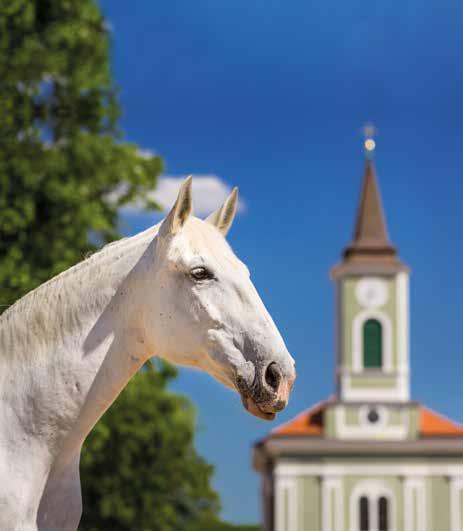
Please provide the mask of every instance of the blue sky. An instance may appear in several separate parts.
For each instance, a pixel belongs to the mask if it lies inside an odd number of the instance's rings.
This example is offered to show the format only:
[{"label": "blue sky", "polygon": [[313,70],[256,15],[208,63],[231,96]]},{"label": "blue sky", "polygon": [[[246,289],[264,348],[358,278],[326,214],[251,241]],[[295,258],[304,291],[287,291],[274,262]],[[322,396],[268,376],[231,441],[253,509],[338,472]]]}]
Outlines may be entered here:
[{"label": "blue sky", "polygon": [[[230,186],[238,185],[246,205],[228,236],[238,255],[249,265],[255,283],[298,363],[298,379],[291,403],[278,422],[284,421],[333,392],[333,292],[327,274],[351,236],[363,165],[361,126],[368,121],[378,126],[376,162],[392,239],[398,245],[402,258],[411,265],[411,343],[413,396],[459,421],[463,419],[461,320],[463,290],[461,282],[463,209],[463,126],[463,4],[459,1],[404,0],[389,2],[282,0],[187,0],[115,2],[100,0],[113,32],[113,66],[124,114],[121,123],[125,138],[164,156],[168,175],[215,175]],[[202,454],[216,466],[215,485],[223,499],[223,517],[236,522],[257,522],[260,517],[257,476],[250,467],[251,444],[273,427],[242,411],[238,397],[220,387],[209,376],[183,370],[174,388],[188,395],[198,407],[200,429],[197,444]],[[150,224],[150,217],[132,216],[126,221],[134,231]]]}]

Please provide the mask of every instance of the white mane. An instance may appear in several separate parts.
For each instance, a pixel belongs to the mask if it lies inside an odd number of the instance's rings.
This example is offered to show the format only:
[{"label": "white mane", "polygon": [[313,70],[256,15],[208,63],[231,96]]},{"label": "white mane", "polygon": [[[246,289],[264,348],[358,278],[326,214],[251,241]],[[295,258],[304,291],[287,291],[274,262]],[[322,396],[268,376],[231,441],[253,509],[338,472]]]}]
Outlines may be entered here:
[{"label": "white mane", "polygon": [[0,316],[0,356],[13,353],[20,353],[24,356],[31,355],[44,350],[56,341],[61,341],[81,324],[81,316],[102,310],[114,293],[114,288],[130,270],[159,230],[159,224],[132,237],[124,238],[106,245],[86,259],[51,279],[28,293],[15,303]]}]

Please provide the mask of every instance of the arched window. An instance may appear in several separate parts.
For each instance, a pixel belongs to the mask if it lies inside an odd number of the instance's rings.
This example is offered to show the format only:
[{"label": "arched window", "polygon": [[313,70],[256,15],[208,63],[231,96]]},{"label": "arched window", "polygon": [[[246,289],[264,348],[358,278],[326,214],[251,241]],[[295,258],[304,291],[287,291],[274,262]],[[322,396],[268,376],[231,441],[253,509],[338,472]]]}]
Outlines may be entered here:
[{"label": "arched window", "polygon": [[358,507],[357,520],[358,523],[354,525],[354,529],[360,531],[391,531],[390,523],[391,521],[391,508],[389,496],[373,490],[370,494],[364,493],[357,498]]},{"label": "arched window", "polygon": [[379,527],[379,531],[389,531],[389,507],[388,500],[385,496],[381,496],[378,501],[378,513]]},{"label": "arched window", "polygon": [[381,323],[375,319],[368,319],[363,326],[363,362],[364,368],[382,368],[383,355],[382,350],[382,339],[383,332]]},{"label": "arched window", "polygon": [[369,518],[369,501],[366,496],[362,496],[359,500],[359,509],[360,531],[370,531]]}]

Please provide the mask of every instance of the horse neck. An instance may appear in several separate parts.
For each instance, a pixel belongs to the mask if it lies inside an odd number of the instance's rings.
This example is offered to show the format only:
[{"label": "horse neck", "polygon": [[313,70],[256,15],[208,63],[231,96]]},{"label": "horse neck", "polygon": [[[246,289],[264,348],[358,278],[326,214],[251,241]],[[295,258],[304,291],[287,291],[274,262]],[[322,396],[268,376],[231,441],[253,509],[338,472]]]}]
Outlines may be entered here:
[{"label": "horse neck", "polygon": [[[137,312],[137,296],[142,281],[143,261],[155,234],[153,229],[135,237],[116,243],[26,296],[0,318],[0,350],[3,369],[3,382],[9,381],[12,385],[5,385],[0,393],[0,400],[9,403],[12,418],[18,418],[20,427],[39,438],[45,445],[52,446],[52,453],[57,454],[65,443],[72,448],[79,447],[92,427],[117,396],[130,377],[144,362],[148,356],[143,334],[143,316]],[[33,410],[26,405],[30,403],[34,404]]]},{"label": "horse neck", "polygon": [[85,330],[91,322],[97,319],[113,297],[116,291],[144,253],[150,241],[155,238],[158,227],[156,226],[131,238],[127,238],[108,245],[94,255],[43,284],[23,297],[0,316],[0,351],[3,356],[36,356],[42,353],[47,354],[54,350],[62,350],[63,343],[78,335],[85,335]]}]

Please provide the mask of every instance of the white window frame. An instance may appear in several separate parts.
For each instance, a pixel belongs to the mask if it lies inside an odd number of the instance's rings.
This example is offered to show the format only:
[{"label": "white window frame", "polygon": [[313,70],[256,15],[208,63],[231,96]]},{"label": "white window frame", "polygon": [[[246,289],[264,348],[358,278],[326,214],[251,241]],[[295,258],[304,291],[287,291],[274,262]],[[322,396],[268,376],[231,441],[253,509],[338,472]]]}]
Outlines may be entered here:
[{"label": "white window frame", "polygon": [[365,496],[368,500],[369,506],[369,531],[379,531],[379,513],[378,509],[379,503],[379,499],[383,497],[387,498],[389,515],[388,514],[389,527],[388,531],[396,531],[395,525],[396,521],[395,510],[395,501],[393,493],[390,487],[383,482],[375,480],[365,480],[358,483],[352,491],[350,499],[350,531],[360,531],[360,499]]}]

